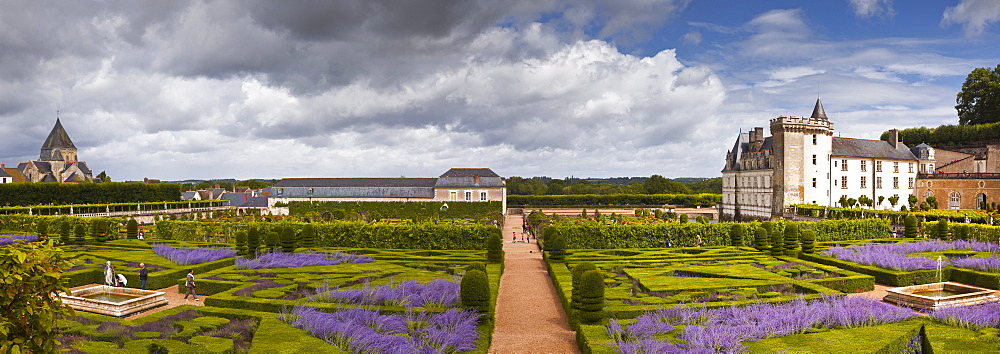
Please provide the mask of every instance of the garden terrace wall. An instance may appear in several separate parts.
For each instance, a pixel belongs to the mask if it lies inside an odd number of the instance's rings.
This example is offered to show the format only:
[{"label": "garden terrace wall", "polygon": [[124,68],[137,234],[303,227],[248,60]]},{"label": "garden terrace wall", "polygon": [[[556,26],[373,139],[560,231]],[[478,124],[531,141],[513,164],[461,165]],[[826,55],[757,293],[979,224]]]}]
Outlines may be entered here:
[{"label": "garden terrace wall", "polygon": [[831,219],[845,219],[878,218],[887,219],[897,224],[902,224],[905,216],[911,214],[924,221],[936,221],[942,219],[958,223],[964,222],[967,217],[971,223],[986,224],[997,217],[991,217],[991,214],[980,210],[948,210],[914,211],[878,210],[821,206],[808,204],[794,205],[796,214],[813,217],[823,217]]},{"label": "garden terrace wall", "polygon": [[[317,236],[316,244],[320,247],[380,248],[384,249],[469,250],[481,250],[486,248],[486,240],[489,235],[500,233],[500,229],[494,226],[480,225],[425,224],[405,225],[373,224],[361,222],[334,222],[330,223],[313,223]],[[229,225],[217,222],[185,221],[161,220],[156,225],[160,237],[179,240],[202,240],[206,234],[224,232]],[[252,222],[240,225],[257,228],[262,236],[278,227],[290,227],[300,232],[307,223],[284,222],[278,223]]]},{"label": "garden terrace wall", "polygon": [[4,201],[4,205],[19,206],[46,204],[64,205],[75,204],[130,203],[150,202],[179,201],[181,196],[181,189],[179,184],[169,183],[162,183],[150,184],[138,182],[109,183],[18,183],[0,184],[0,200]]},{"label": "garden terrace wall", "polygon": [[[730,230],[735,223],[729,222],[709,224],[693,223],[671,223],[612,225],[588,221],[581,224],[562,224],[542,225],[541,234],[544,239],[558,234],[563,237],[568,248],[593,249],[628,248],[652,248],[663,247],[665,238],[669,236],[675,246],[685,247],[693,246],[697,235],[701,236],[705,246],[725,246],[730,244]],[[890,230],[888,221],[879,219],[866,219],[864,220],[828,220],[812,222],[797,222],[800,229],[811,229],[817,232],[817,241],[851,240],[885,238]],[[754,243],[754,233],[747,233],[743,240],[743,245],[748,246]],[[782,231],[786,222],[775,222],[775,227]],[[742,223],[755,230],[760,223]]]},{"label": "garden terrace wall", "polygon": [[716,205],[721,202],[721,194],[618,194],[600,195],[591,194],[587,195],[507,195],[508,207],[538,208],[543,207],[579,207],[616,206],[641,207],[661,207],[665,205],[672,205],[688,207]]},{"label": "garden terrace wall", "polygon": [[113,236],[118,234],[117,228],[126,223],[128,219],[115,217],[111,218],[95,217],[57,216],[51,216],[20,214],[14,214],[10,215],[0,215],[0,230],[4,230],[17,231],[30,234],[35,234],[37,230],[38,222],[44,219],[48,224],[48,234],[50,238],[58,238],[59,231],[55,222],[64,220],[71,222],[71,228],[77,224],[82,224],[86,226],[88,231],[87,240],[92,241],[89,231],[93,222],[100,220],[105,221],[108,228],[108,233]]},{"label": "garden terrace wall", "polygon": [[[445,219],[484,219],[490,213],[502,214],[502,201],[479,202],[452,201],[448,202],[421,202],[417,201],[399,202],[392,201],[378,202],[340,201],[325,201],[321,202],[293,201],[288,204],[290,216],[302,216],[312,213],[320,214],[329,211],[333,217],[340,216],[341,220],[348,213],[367,213],[369,220],[392,218],[426,221]],[[442,207],[447,204],[447,209],[442,211]]]},{"label": "garden terrace wall", "polygon": [[18,206],[0,207],[0,214],[6,215],[17,214],[46,215],[57,215],[80,214],[115,212],[130,211],[151,211],[182,208],[196,208],[222,205],[222,204],[228,201],[216,200],[194,200],[190,201],[176,201],[129,203],[92,204],[52,205]]}]

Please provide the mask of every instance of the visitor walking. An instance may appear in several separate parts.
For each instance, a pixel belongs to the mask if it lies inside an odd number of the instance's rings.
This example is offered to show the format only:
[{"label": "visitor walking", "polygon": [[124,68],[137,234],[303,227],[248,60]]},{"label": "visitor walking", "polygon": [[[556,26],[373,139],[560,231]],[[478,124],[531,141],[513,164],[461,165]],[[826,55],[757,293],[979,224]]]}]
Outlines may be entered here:
[{"label": "visitor walking", "polygon": [[669,236],[667,236],[665,240],[665,247],[667,248],[671,248],[673,246],[672,243],[672,242]]},{"label": "visitor walking", "polygon": [[196,285],[193,273],[193,269],[189,269],[189,272],[186,277],[186,283],[185,283],[187,290],[184,299],[186,300],[188,299],[188,295],[192,295],[195,301],[199,301],[195,293],[195,289]]},{"label": "visitor walking", "polygon": [[700,247],[703,245],[703,241],[700,235],[701,234],[697,235],[696,236],[694,247]]},{"label": "visitor walking", "polygon": [[516,232],[512,232],[512,243],[516,243],[517,239]]},{"label": "visitor walking", "polygon": [[138,272],[138,274],[140,282],[140,287],[142,290],[146,290],[146,286],[148,278],[148,269],[146,268],[144,263],[140,263],[140,268]]}]

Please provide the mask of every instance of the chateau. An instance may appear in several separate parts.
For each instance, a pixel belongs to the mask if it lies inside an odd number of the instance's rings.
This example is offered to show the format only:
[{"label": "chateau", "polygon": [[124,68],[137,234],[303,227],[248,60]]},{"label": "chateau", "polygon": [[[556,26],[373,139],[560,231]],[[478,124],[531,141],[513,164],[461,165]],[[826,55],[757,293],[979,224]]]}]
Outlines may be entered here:
[{"label": "chateau", "polygon": [[0,182],[95,182],[92,172],[86,162],[78,161],[77,154],[77,149],[68,135],[58,118],[56,122],[42,146],[39,159],[21,163],[15,168],[7,168],[0,163]]},{"label": "chateau", "polygon": [[[770,120],[770,136],[765,136],[762,126],[739,135],[733,147],[727,154],[723,171],[723,198],[720,208],[720,218],[733,220],[768,219],[782,216],[786,209],[795,204],[815,204],[825,206],[838,206],[842,198],[858,199],[863,196],[874,200],[874,209],[898,209],[914,191],[918,171],[935,171],[934,150],[926,145],[910,148],[899,142],[897,130],[891,130],[888,141],[834,137],[834,123],[829,121],[821,102],[818,98],[810,117],[780,116]],[[891,197],[899,198],[895,205],[889,201]]]}]

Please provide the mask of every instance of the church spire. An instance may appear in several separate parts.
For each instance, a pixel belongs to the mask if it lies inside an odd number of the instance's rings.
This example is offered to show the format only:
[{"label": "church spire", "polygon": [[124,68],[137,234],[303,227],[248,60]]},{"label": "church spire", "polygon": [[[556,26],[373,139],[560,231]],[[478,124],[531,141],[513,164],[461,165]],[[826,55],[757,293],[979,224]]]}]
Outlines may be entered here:
[{"label": "church spire", "polygon": [[812,113],[811,118],[815,118],[828,119],[823,106],[820,98],[817,98],[817,100],[814,109]]},{"label": "church spire", "polygon": [[57,161],[76,162],[76,155],[77,149],[68,135],[58,117],[57,121],[42,146],[40,157],[40,161]]}]

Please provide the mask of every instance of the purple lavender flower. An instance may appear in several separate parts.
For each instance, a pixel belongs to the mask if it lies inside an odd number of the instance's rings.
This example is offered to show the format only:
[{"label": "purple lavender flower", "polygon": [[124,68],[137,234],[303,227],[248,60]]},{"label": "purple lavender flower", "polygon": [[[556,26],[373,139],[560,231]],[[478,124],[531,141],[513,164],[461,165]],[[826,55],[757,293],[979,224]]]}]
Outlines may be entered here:
[{"label": "purple lavender flower", "polygon": [[940,321],[946,324],[978,330],[984,328],[1000,327],[1000,303],[995,302],[981,304],[963,307],[950,307],[939,309],[933,312],[931,316]]},{"label": "purple lavender flower", "polygon": [[297,328],[305,329],[313,335],[350,352],[393,353],[421,353],[464,352],[474,350],[478,347],[479,334],[477,326],[480,316],[477,312],[451,309],[441,313],[412,313],[404,315],[384,315],[372,310],[356,308],[339,310],[331,313],[321,312],[301,304],[295,307],[289,312],[281,314],[281,318]]},{"label": "purple lavender flower", "polygon": [[38,237],[35,235],[18,235],[4,234],[0,234],[0,246],[10,245],[15,243],[36,242],[38,241]]},{"label": "purple lavender flower", "polygon": [[[960,249],[969,249],[979,252],[1000,252],[1000,245],[986,242],[957,240],[953,241],[936,241],[924,241],[889,244],[867,244],[849,247],[832,247],[822,253],[825,255],[857,263],[904,271],[933,269],[937,268],[937,262],[929,258],[907,256],[907,254],[925,252],[936,252]],[[972,264],[980,265],[984,263],[973,263]],[[957,260],[955,265],[959,266]]]},{"label": "purple lavender flower", "polygon": [[302,253],[296,254],[279,252],[267,253],[254,259],[237,258],[235,264],[235,269],[261,269],[284,268],[313,266],[330,265],[334,265],[344,263],[370,263],[375,261],[373,257],[367,256],[338,252],[320,253]]},{"label": "purple lavender flower", "polygon": [[1000,259],[995,254],[991,257],[984,258],[978,257],[960,258],[952,259],[951,262],[956,267],[979,270],[989,272],[1000,272]]},{"label": "purple lavender flower", "polygon": [[445,279],[436,279],[427,284],[420,284],[413,280],[400,283],[391,283],[373,288],[368,282],[364,283],[360,289],[334,289],[330,290],[324,287],[318,290],[312,301],[349,303],[361,305],[399,305],[407,307],[422,307],[434,304],[445,307],[455,306],[459,302],[460,278],[455,281],[449,281]]},{"label": "purple lavender flower", "polygon": [[235,257],[237,252],[235,250],[224,248],[188,248],[180,247],[176,248],[169,245],[157,244],[152,247],[153,252],[160,256],[165,258],[178,265],[187,265],[198,264],[228,258]]},{"label": "purple lavender flower", "polygon": [[[633,324],[622,330],[617,322],[611,323],[608,329],[616,343],[610,345],[621,353],[646,352],[668,353],[675,352],[695,353],[738,352],[745,350],[744,342],[805,332],[812,328],[835,327],[849,328],[897,322],[913,317],[912,311],[895,307],[865,297],[825,297],[811,302],[800,299],[784,304],[756,303],[743,307],[730,307],[707,310],[704,306],[677,306],[640,315]],[[657,336],[674,330],[675,326],[684,326],[682,331],[675,337],[680,341],[676,343],[656,341]]]}]

